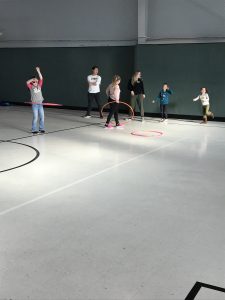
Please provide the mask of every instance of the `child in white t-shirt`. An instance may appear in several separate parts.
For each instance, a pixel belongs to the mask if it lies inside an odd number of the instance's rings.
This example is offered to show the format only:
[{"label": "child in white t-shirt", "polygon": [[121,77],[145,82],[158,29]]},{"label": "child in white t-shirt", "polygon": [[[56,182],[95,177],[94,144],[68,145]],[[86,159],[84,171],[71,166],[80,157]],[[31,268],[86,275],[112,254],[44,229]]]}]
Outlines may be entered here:
[{"label": "child in white t-shirt", "polygon": [[200,95],[193,99],[193,101],[197,101],[200,100],[202,104],[203,119],[203,123],[207,123],[207,117],[212,117],[210,118],[214,119],[214,114],[210,111],[209,110],[210,105],[209,101],[209,97],[207,88],[203,87],[202,89],[201,87]]}]

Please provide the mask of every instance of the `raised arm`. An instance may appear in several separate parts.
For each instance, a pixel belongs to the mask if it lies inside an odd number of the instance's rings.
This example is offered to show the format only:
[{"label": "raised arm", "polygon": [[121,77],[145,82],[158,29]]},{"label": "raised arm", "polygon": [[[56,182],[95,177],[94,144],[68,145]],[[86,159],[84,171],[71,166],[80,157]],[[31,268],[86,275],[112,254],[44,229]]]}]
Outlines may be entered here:
[{"label": "raised arm", "polygon": [[40,80],[42,81],[43,80],[43,76],[42,75],[39,67],[36,67],[36,70],[38,74]]}]

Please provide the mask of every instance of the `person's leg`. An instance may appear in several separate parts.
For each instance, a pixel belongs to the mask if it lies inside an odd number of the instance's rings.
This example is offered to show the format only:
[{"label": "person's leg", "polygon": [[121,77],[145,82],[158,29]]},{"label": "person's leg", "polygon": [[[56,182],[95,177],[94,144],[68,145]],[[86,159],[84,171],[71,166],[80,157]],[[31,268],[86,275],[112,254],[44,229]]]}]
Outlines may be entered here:
[{"label": "person's leg", "polygon": [[212,118],[213,120],[214,118],[214,114],[210,111],[209,110],[209,105],[207,105],[206,110],[206,114],[207,116]]},{"label": "person's leg", "polygon": [[207,106],[202,106],[203,118],[203,122],[206,123],[207,123],[207,107],[209,106],[205,105]]},{"label": "person's leg", "polygon": [[160,110],[161,118],[163,121],[164,117],[164,105],[162,104],[160,104]]},{"label": "person's leg", "polygon": [[167,109],[167,104],[165,104],[164,107],[164,117],[167,121],[168,118]]},{"label": "person's leg", "polygon": [[40,131],[44,131],[44,110],[43,105],[39,105],[39,109],[38,107],[39,111],[39,129]]},{"label": "person's leg", "polygon": [[117,127],[119,124],[119,119],[118,115],[119,103],[115,103],[114,116],[116,124]]},{"label": "person's leg", "polygon": [[89,117],[91,112],[93,99],[93,94],[92,93],[88,93],[88,106],[86,116]]},{"label": "person's leg", "polygon": [[113,114],[114,114],[114,112],[116,108],[115,104],[117,103],[115,102],[111,103],[110,104],[110,110],[107,118],[106,125],[107,126],[109,124]]},{"label": "person's leg", "polygon": [[38,114],[38,106],[37,104],[33,104],[32,107],[33,114],[32,127],[32,132],[38,132],[37,128]]},{"label": "person's leg", "polygon": [[100,92],[98,93],[93,94],[94,96],[94,98],[98,107],[99,113],[100,114],[100,118],[103,118],[103,115],[101,111],[102,108],[100,102]]},{"label": "person's leg", "polygon": [[[133,96],[131,96],[130,103],[134,113],[135,114],[136,101],[136,97],[138,96],[135,95]],[[130,114],[131,119],[132,117],[131,112]]]},{"label": "person's leg", "polygon": [[144,118],[144,101],[143,94],[139,94],[141,95],[138,95],[138,99],[137,99],[140,112],[141,117]]}]

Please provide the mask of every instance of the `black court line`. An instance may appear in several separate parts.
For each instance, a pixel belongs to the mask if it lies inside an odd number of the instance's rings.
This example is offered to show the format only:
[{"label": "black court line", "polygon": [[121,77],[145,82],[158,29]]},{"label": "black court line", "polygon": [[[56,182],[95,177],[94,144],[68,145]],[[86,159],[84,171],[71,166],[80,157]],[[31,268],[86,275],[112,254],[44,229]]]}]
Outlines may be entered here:
[{"label": "black court line", "polygon": [[199,292],[201,288],[205,288],[221,292],[225,293],[225,288],[223,288],[207,284],[200,282],[196,282],[195,284],[187,296],[184,300],[194,300],[197,295]]},{"label": "black court line", "polygon": [[0,170],[0,174],[1,173],[13,170],[27,165],[35,161],[40,155],[40,153],[36,148],[26,144],[22,143],[15,142],[9,141],[3,141],[6,143],[12,143],[25,146],[26,147],[28,147],[35,151],[35,157],[29,161],[23,164],[10,168],[4,170]]},{"label": "black court line", "polygon": [[19,140],[41,135],[45,135],[59,132],[72,130],[77,129],[88,127],[95,125],[99,125],[102,123],[92,123],[88,124],[75,127],[61,129],[53,131],[49,131],[43,134],[38,134],[36,135],[32,134],[25,136],[17,138],[15,138],[4,140],[0,140],[0,144],[2,142],[7,142]]},{"label": "black court line", "polygon": [[[24,136],[24,137],[15,138],[8,140],[0,140],[0,143],[12,143],[22,145],[30,148],[34,150],[36,153],[35,157],[31,160],[25,163],[18,166],[13,167],[8,169],[2,170],[0,170],[0,174],[1,173],[13,170],[27,165],[33,162],[40,156],[40,152],[35,148],[29,145],[22,143],[14,142],[17,140],[33,137],[35,135],[31,134],[33,135]],[[46,134],[50,134],[58,132],[66,131],[82,128],[89,127],[94,125],[98,125],[102,123],[91,123],[89,124],[88,124],[76,127],[69,128],[56,130],[54,131],[44,133]],[[45,134],[40,134],[43,135]]]}]

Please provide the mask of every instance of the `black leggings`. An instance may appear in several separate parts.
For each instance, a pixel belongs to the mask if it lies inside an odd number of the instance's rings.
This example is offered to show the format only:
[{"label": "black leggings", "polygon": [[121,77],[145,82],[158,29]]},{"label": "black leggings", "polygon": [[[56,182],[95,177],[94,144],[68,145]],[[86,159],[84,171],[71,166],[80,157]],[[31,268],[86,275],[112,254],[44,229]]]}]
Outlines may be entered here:
[{"label": "black leggings", "polygon": [[108,104],[110,105],[110,109],[107,119],[106,124],[110,124],[109,123],[114,113],[114,117],[115,119],[116,125],[119,125],[118,113],[119,103],[118,103],[115,101],[111,99],[109,99],[108,102],[114,101],[115,102]]},{"label": "black leggings", "polygon": [[161,118],[164,119],[165,118],[166,120],[168,116],[167,113],[167,104],[160,104],[160,106]]}]

